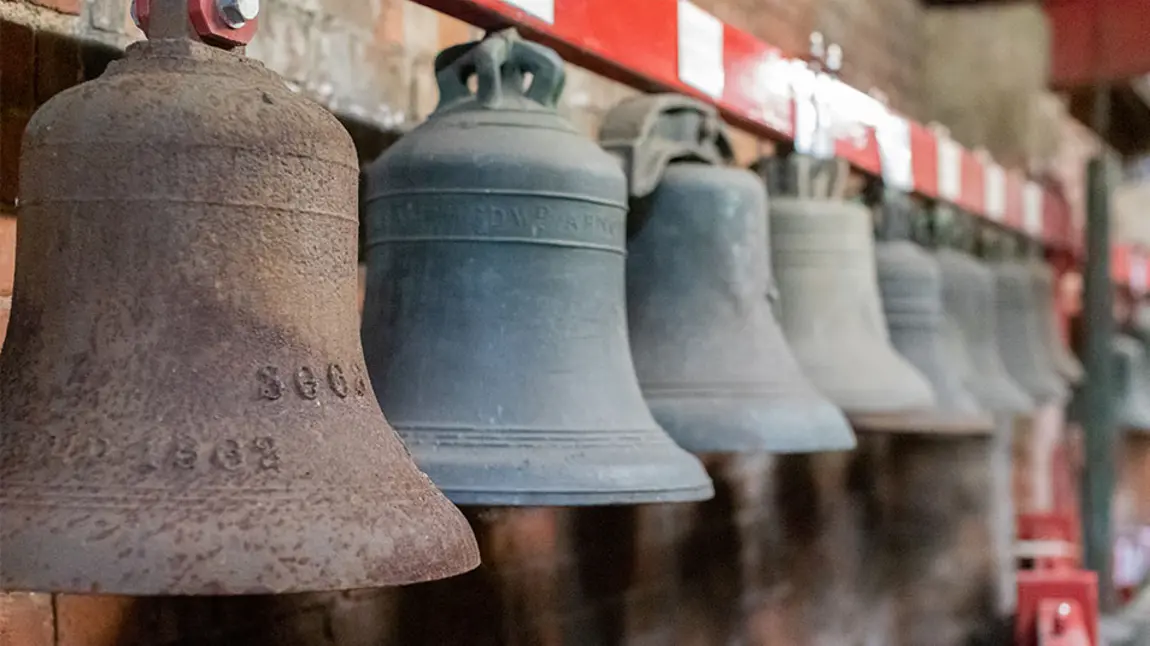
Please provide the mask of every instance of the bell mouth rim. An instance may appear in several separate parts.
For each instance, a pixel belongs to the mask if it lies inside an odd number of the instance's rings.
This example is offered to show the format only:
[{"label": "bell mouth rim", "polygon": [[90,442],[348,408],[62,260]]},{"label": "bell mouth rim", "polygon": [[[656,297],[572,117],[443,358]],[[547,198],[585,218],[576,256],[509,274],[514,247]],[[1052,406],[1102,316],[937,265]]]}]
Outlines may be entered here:
[{"label": "bell mouth rim", "polygon": [[931,409],[913,409],[909,411],[881,413],[848,413],[848,418],[857,432],[878,434],[892,433],[952,437],[989,437],[996,433],[997,427],[993,414],[950,413]]},{"label": "bell mouth rim", "polygon": [[[689,398],[649,400],[652,411],[659,423],[679,446],[697,456],[765,453],[778,454],[804,454],[847,451],[857,448],[857,438],[844,413],[828,400],[813,394],[797,397],[773,397],[761,400],[763,405],[748,405],[747,399],[709,399]],[[724,415],[722,408],[729,408]]]},{"label": "bell mouth rim", "polygon": [[[405,498],[406,505],[363,503],[365,515],[348,510],[333,516],[331,504],[299,502],[294,512],[272,501],[235,508],[223,502],[220,511],[180,505],[173,508],[92,507],[82,504],[53,504],[47,500],[0,500],[0,541],[5,545],[5,559],[0,562],[0,589],[17,591],[140,596],[226,596],[336,591],[395,586],[438,580],[462,574],[478,567],[481,559],[475,535],[462,513],[437,492]],[[345,549],[330,550],[330,544],[347,544]],[[403,522],[414,515],[420,522]],[[79,555],[62,559],[61,554]]]},{"label": "bell mouth rim", "polygon": [[529,444],[527,452],[514,449],[522,442],[545,442],[530,432],[516,435],[517,441],[497,444],[452,443],[414,443],[400,430],[417,465],[452,503],[461,506],[557,506],[561,507],[703,501],[714,497],[714,485],[700,460],[674,443],[661,427],[645,430],[646,442],[633,437],[626,443],[580,442],[582,433],[575,432],[543,452],[537,444]]},{"label": "bell mouth rim", "polygon": [[462,507],[595,507],[671,503],[701,502],[712,499],[715,493],[713,483],[679,487],[641,488],[578,492],[557,490],[553,491],[540,490],[525,492],[508,489],[454,489],[448,486],[437,485],[453,504]]}]

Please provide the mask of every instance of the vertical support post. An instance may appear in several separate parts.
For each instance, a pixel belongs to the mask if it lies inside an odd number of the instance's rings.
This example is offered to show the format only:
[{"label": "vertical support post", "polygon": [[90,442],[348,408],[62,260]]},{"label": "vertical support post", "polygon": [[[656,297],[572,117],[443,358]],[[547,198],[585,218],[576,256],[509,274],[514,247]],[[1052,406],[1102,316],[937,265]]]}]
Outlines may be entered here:
[{"label": "vertical support post", "polygon": [[1110,269],[1109,170],[1107,157],[1104,152],[1089,162],[1087,176],[1087,252],[1084,283],[1084,355],[1088,376],[1084,384],[1083,397],[1085,448],[1085,466],[1082,480],[1083,494],[1082,499],[1086,566],[1098,574],[1100,599],[1104,609],[1112,607],[1114,600],[1111,572],[1111,504],[1114,486],[1114,449],[1117,430],[1112,392],[1112,354],[1110,346],[1113,333],[1112,296]]}]

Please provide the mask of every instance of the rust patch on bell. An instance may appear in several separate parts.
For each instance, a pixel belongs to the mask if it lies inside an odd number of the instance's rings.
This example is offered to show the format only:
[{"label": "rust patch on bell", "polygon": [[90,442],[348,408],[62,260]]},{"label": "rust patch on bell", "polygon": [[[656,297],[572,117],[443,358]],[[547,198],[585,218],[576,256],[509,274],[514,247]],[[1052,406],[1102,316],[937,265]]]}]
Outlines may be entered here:
[{"label": "rust patch on bell", "polygon": [[99,79],[59,94],[36,113],[24,139],[20,234],[11,327],[0,365],[0,495],[0,588],[147,595],[273,593],[401,584],[450,576],[477,566],[478,552],[467,522],[418,470],[385,420],[367,383],[356,308],[357,164],[351,140],[333,116],[298,96],[257,62],[185,40],[138,42]]}]

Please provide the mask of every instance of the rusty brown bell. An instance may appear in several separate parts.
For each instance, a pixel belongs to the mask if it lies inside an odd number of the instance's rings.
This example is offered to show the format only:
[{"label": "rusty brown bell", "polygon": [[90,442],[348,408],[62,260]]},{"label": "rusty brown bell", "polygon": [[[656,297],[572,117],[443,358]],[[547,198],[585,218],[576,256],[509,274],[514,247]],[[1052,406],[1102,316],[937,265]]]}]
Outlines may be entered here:
[{"label": "rusty brown bell", "polygon": [[331,115],[291,91],[258,62],[184,38],[135,43],[101,78],[59,94],[35,113],[24,140],[16,281],[7,342],[0,363],[0,588],[146,595],[271,593],[393,585],[440,578],[472,569],[479,562],[474,538],[465,520],[414,464],[385,420],[367,382],[356,310],[357,162],[350,137]]}]

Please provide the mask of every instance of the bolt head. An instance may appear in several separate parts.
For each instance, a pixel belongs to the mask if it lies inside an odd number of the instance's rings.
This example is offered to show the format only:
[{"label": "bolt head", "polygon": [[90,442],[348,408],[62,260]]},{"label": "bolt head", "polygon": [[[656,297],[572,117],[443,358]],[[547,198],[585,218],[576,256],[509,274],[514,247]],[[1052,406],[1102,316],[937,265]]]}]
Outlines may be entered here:
[{"label": "bolt head", "polygon": [[216,8],[223,21],[231,28],[238,29],[244,26],[247,22],[256,18],[260,10],[259,0],[216,0]]},{"label": "bolt head", "polygon": [[1062,617],[1066,617],[1070,615],[1071,611],[1071,606],[1067,603],[1064,602],[1059,605],[1057,609],[1058,615]]}]

